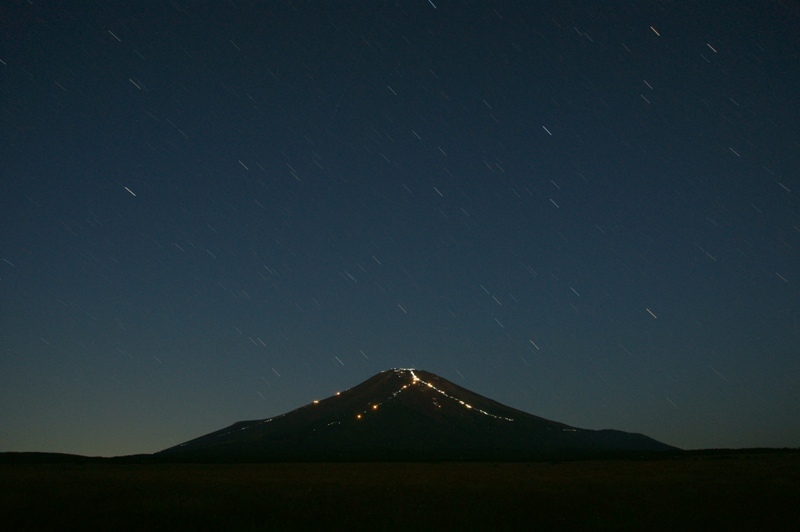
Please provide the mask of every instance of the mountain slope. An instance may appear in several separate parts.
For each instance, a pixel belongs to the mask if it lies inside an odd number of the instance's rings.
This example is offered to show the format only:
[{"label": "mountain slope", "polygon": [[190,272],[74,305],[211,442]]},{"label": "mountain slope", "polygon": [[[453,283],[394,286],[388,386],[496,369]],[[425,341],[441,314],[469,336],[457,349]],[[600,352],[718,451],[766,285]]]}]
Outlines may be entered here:
[{"label": "mountain slope", "polygon": [[506,406],[461,387],[431,373],[413,369],[394,369],[382,372],[354,387],[336,395],[269,419],[241,422],[160,452],[155,456],[166,459],[232,461],[309,460],[525,459],[548,454],[670,450],[674,448],[642,435],[612,430],[595,431],[577,428],[538,417]]}]

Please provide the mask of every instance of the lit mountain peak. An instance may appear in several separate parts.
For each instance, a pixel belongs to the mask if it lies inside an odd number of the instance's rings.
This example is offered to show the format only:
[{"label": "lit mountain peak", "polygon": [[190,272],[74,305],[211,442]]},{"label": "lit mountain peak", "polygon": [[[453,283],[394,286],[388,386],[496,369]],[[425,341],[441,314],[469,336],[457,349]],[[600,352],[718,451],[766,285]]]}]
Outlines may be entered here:
[{"label": "lit mountain peak", "polygon": [[159,455],[184,456],[188,459],[236,461],[370,459],[493,459],[528,458],[539,453],[662,450],[675,449],[642,435],[610,430],[597,431],[577,428],[520,411],[473,392],[427,371],[411,368],[394,368],[380,373],[353,387],[273,418],[241,422],[163,451]]}]

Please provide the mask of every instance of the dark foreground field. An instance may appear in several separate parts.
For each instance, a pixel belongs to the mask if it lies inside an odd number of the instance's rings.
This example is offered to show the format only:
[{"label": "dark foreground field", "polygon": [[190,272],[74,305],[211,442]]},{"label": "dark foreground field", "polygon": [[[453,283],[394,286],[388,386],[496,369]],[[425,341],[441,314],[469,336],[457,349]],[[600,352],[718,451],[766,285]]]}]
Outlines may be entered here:
[{"label": "dark foreground field", "polygon": [[73,529],[308,529],[386,530],[391,529],[497,530],[547,528],[718,530],[725,529],[800,530],[800,455],[796,452],[692,454],[664,459],[513,463],[418,463],[146,464],[79,463],[67,464],[0,464],[0,525],[4,530]]}]

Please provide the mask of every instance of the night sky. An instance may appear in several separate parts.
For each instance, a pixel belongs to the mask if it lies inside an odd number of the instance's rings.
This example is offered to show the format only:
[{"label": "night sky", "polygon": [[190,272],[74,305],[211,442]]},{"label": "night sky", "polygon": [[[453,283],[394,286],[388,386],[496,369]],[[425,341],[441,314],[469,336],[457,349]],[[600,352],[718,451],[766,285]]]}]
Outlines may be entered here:
[{"label": "night sky", "polygon": [[2,2],[0,27],[0,451],[45,451],[108,455],[154,452],[245,419],[269,418],[332,394],[391,367],[419,367],[515,408],[576,426],[641,432],[678,447],[800,446],[800,37],[800,3],[788,0],[719,3],[658,1],[598,2],[593,0],[481,2],[454,0],[209,2],[35,1]]}]

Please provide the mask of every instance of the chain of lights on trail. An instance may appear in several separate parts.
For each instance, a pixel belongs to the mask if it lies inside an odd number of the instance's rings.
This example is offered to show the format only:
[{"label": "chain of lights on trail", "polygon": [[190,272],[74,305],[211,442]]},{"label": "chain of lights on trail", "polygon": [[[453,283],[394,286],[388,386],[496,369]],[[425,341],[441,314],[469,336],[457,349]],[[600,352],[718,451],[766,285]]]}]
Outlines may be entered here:
[{"label": "chain of lights on trail", "polygon": [[[367,413],[377,411],[381,405],[393,399],[406,390],[415,385],[423,385],[449,399],[458,403],[465,408],[483,415],[497,419],[511,422],[515,419],[489,413],[449,394],[443,390],[424,380],[417,375],[412,368],[398,368],[390,370],[401,376],[408,374],[411,376],[411,382],[403,385],[389,397],[381,402],[371,404],[370,407],[356,414],[355,416],[357,420],[362,420]],[[222,437],[234,432],[246,430],[252,428],[253,424],[248,426],[242,427],[219,434],[217,437]],[[259,422],[259,424],[267,423],[284,416],[286,414],[282,414],[272,418],[266,419]],[[341,421],[331,421],[328,426],[341,424]],[[313,400],[312,405],[319,404],[320,400]],[[434,399],[433,404],[441,409],[441,407]],[[338,392],[334,395],[339,396],[343,392]]]},{"label": "chain of lights on trail", "polygon": [[[456,397],[450,395],[443,390],[438,388],[431,383],[422,379],[414,373],[414,369],[399,368],[392,370],[399,375],[410,374],[412,379],[410,383],[404,385],[392,394],[389,398],[382,402],[372,404],[370,408],[356,414],[356,419],[362,419],[364,415],[371,411],[376,411],[382,403],[393,399],[411,386],[418,384],[424,385],[449,399],[458,403],[467,409],[471,410],[492,418],[508,421],[514,421],[514,419],[492,414],[474,406]],[[434,404],[439,407],[438,403],[434,400]]]}]

